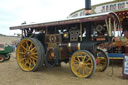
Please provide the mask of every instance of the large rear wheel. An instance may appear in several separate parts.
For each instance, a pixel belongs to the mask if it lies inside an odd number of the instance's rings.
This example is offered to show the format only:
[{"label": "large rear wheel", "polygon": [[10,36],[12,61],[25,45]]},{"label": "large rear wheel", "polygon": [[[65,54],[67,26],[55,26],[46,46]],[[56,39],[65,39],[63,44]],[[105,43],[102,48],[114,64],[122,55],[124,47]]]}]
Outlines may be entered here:
[{"label": "large rear wheel", "polygon": [[39,69],[42,65],[44,62],[43,58],[44,56],[44,50],[43,46],[40,41],[34,38],[26,38],[22,40],[21,41],[18,46],[16,51],[17,61],[18,64],[20,68],[24,71],[35,71]]},{"label": "large rear wheel", "polygon": [[103,51],[99,49],[97,49],[97,56],[96,61],[97,65],[96,63],[97,66],[96,71],[101,72],[105,71],[107,68],[109,64],[109,59],[107,54]]},{"label": "large rear wheel", "polygon": [[75,76],[83,78],[88,78],[92,76],[95,71],[95,69],[96,65],[94,56],[92,55],[93,54],[88,51],[84,50],[79,50],[81,51],[76,51],[72,56],[70,62],[71,71],[72,71]]}]

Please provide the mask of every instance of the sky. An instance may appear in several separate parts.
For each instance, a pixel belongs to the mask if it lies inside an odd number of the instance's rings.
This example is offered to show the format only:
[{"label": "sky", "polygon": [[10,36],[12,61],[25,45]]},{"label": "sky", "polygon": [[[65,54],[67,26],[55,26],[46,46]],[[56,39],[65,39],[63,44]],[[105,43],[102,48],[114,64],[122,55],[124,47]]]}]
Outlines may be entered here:
[{"label": "sky", "polygon": [[[20,33],[20,31],[18,30],[9,30],[9,27],[14,26],[21,25],[25,20],[28,23],[41,23],[46,22],[59,20],[66,19],[69,14],[75,11],[85,7],[85,0],[0,0],[0,34],[10,35],[14,35],[14,33]],[[93,5],[105,2],[112,1],[114,0],[92,0],[92,5]]]}]

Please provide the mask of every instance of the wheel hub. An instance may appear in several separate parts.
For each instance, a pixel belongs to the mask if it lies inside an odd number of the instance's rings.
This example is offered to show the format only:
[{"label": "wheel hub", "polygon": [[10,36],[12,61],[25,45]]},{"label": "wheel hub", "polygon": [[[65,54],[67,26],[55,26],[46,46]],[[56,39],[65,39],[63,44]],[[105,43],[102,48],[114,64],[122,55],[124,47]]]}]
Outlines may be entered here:
[{"label": "wheel hub", "polygon": [[0,62],[5,60],[4,59],[4,58],[0,56]]},{"label": "wheel hub", "polygon": [[82,63],[81,61],[79,64],[80,67],[83,67],[84,65],[83,61]]},{"label": "wheel hub", "polygon": [[0,57],[0,60],[2,60],[2,57]]},{"label": "wheel hub", "polygon": [[27,53],[26,51],[26,56],[30,56],[31,54],[32,53],[28,51]]}]

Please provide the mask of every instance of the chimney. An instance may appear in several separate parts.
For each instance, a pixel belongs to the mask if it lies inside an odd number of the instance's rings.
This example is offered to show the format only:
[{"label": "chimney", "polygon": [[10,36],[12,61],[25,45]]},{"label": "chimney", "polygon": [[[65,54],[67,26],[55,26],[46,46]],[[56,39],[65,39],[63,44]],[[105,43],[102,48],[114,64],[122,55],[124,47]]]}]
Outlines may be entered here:
[{"label": "chimney", "polygon": [[91,6],[91,0],[85,0],[85,15],[90,15],[92,13]]}]

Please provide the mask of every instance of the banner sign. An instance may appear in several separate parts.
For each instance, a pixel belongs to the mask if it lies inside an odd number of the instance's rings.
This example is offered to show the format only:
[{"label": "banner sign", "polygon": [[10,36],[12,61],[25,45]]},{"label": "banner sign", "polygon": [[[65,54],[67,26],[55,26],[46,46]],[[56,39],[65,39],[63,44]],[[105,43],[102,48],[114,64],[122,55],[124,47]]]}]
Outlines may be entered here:
[{"label": "banner sign", "polygon": [[124,79],[128,78],[128,55],[126,55],[124,56],[123,65],[123,77]]},{"label": "banner sign", "polygon": [[128,76],[128,56],[125,56],[124,67],[125,65],[124,70],[124,74],[127,74]]},{"label": "banner sign", "polygon": [[[99,13],[103,13],[112,11],[116,11],[126,9],[128,9],[128,1],[123,1],[121,2],[111,3],[97,6],[92,6],[92,10],[94,11],[91,11],[95,14]],[[85,11],[83,8],[82,10],[75,12],[68,16],[67,18],[71,18],[76,17],[85,16]]]},{"label": "banner sign", "polygon": [[85,14],[85,10],[80,10],[82,11],[79,11],[68,16],[68,18],[78,17],[86,15]]},{"label": "banner sign", "polygon": [[98,6],[96,7],[95,12],[96,13],[102,13],[106,12],[115,11],[128,8],[128,1],[124,1],[122,2],[118,2],[104,5]]}]

